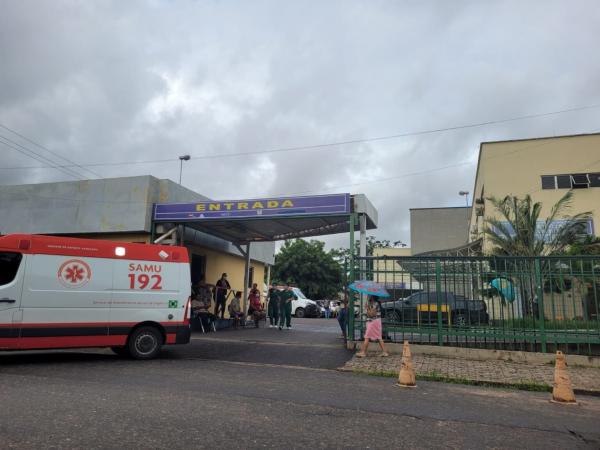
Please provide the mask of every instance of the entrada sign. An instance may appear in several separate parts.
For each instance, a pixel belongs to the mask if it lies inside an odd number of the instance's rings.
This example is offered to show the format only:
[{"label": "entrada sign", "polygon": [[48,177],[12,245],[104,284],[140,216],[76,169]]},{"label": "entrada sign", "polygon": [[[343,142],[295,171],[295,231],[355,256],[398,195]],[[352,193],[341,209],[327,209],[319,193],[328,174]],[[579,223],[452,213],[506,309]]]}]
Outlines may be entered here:
[{"label": "entrada sign", "polygon": [[224,210],[229,211],[236,210],[238,211],[251,209],[256,210],[284,208],[294,208],[293,200],[287,199],[282,201],[278,200],[257,200],[249,202],[247,201],[229,202],[220,202],[200,203],[196,204],[196,211],[219,211]]},{"label": "entrada sign", "polygon": [[154,211],[154,221],[182,221],[198,219],[211,219],[265,217],[288,217],[312,215],[341,215],[350,214],[350,194],[332,194],[329,195],[269,198],[241,200],[213,201],[190,203],[177,203],[155,204]]}]

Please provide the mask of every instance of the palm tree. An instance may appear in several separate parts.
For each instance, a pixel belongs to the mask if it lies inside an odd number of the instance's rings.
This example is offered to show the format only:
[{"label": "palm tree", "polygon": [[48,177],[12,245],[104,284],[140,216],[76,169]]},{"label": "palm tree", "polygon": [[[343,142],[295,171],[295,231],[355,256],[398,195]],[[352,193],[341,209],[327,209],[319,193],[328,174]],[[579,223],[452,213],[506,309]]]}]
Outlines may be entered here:
[{"label": "palm tree", "polygon": [[529,194],[521,199],[514,196],[507,196],[502,199],[488,198],[498,213],[500,217],[487,219],[484,232],[494,246],[492,253],[499,256],[527,256],[523,259],[511,259],[504,262],[504,269],[512,273],[513,277],[517,277],[521,289],[524,313],[537,317],[537,291],[544,281],[536,279],[536,262],[542,278],[546,278],[541,273],[553,271],[549,261],[543,263],[535,257],[564,254],[575,245],[582,245],[586,238],[584,228],[592,216],[591,212],[579,213],[571,216],[567,214],[572,205],[573,191],[569,191],[553,206],[546,220],[539,220],[542,206],[540,202],[533,202]]},{"label": "palm tree", "polygon": [[571,216],[567,214],[572,205],[573,191],[568,191],[552,208],[547,218],[543,221],[538,220],[543,205],[539,202],[534,203],[528,194],[522,199],[512,196],[507,196],[502,199],[492,197],[488,198],[499,214],[500,218],[490,218],[486,220],[485,234],[494,246],[492,253],[496,255],[525,256],[531,257],[564,254],[570,246],[581,243],[585,238],[585,234],[581,232],[592,216],[592,212],[584,212]]}]

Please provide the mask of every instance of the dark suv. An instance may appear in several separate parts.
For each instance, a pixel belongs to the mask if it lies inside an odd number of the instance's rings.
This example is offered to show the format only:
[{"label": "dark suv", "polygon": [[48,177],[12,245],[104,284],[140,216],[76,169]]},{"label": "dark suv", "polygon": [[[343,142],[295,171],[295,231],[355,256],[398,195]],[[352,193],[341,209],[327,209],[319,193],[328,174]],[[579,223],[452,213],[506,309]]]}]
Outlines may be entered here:
[{"label": "dark suv", "polygon": [[[404,299],[390,302],[382,302],[381,307],[381,314],[388,322],[406,324],[422,323],[426,324],[437,323],[438,317],[437,311],[438,297],[438,292],[420,292],[415,293]],[[448,323],[448,309],[451,314],[451,324],[456,326],[477,325],[483,325],[488,324],[489,318],[485,302],[478,300],[467,299],[463,296],[448,292],[440,292],[440,300],[443,323]]]}]

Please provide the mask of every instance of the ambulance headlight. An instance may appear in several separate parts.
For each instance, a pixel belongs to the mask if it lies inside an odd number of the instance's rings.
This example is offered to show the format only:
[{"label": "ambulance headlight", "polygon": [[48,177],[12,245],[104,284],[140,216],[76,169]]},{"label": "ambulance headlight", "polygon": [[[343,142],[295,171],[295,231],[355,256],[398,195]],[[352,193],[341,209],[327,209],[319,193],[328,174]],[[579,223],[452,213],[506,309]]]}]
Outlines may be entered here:
[{"label": "ambulance headlight", "polygon": [[118,256],[125,256],[126,252],[126,249],[123,247],[116,247],[115,250],[115,255]]}]

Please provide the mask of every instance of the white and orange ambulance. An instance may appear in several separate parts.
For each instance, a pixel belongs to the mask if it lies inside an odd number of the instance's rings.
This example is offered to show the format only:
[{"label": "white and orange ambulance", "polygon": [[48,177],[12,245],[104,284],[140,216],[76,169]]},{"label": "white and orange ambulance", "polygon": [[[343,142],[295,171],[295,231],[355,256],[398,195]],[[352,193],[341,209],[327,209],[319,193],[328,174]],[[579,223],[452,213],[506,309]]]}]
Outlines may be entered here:
[{"label": "white and orange ambulance", "polygon": [[137,359],[149,359],[157,356],[163,344],[184,344],[190,341],[190,269],[188,251],[183,247],[128,243],[34,235],[14,234],[0,237],[0,350],[17,350],[63,348],[110,347],[118,354],[128,354]]}]

